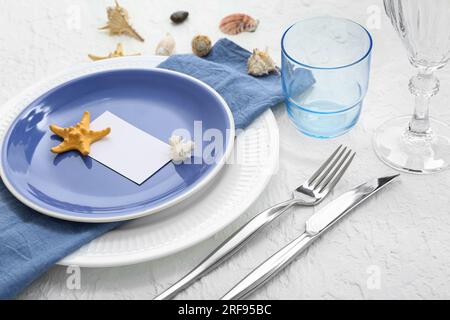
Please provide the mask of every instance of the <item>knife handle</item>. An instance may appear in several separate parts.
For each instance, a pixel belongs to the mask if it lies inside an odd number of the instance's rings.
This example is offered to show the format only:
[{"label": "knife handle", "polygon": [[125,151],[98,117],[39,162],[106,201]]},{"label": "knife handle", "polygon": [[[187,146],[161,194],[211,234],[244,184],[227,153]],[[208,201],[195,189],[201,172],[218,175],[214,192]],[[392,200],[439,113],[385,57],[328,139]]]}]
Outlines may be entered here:
[{"label": "knife handle", "polygon": [[154,300],[164,300],[173,298],[177,294],[185,288],[209,272],[235,253],[262,228],[295,204],[299,203],[299,199],[291,199],[273,206],[261,212],[253,218],[246,224],[227,239],[213,252],[189,273],[161,294],[154,298]]},{"label": "knife handle", "polygon": [[244,298],[255,290],[291,262],[294,258],[308,247],[316,237],[305,233],[294,240],[261,264],[228,292],[220,300],[236,300]]}]

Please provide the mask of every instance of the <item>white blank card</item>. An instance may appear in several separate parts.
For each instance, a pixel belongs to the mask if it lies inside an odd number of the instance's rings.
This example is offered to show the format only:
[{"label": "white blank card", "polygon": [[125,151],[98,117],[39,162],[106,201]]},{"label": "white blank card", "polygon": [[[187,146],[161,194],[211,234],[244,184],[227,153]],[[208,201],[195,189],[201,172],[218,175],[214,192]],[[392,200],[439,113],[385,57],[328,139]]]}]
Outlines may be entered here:
[{"label": "white blank card", "polygon": [[92,144],[89,156],[122,175],[140,185],[170,161],[170,145],[143,131],[108,111],[106,111],[91,123],[91,130],[100,130],[110,126],[112,132],[104,138]]}]

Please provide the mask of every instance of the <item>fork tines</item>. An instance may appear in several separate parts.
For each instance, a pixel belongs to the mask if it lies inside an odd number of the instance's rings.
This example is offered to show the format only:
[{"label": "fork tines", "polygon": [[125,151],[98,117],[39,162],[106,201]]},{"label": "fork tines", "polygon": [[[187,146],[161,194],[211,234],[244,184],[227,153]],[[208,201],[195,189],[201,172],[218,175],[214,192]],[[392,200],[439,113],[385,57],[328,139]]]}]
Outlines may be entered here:
[{"label": "fork tines", "polygon": [[356,154],[350,148],[340,145],[332,154],[308,180],[307,183],[311,188],[320,192],[328,191],[332,189],[337,183],[341,178],[353,160]]}]

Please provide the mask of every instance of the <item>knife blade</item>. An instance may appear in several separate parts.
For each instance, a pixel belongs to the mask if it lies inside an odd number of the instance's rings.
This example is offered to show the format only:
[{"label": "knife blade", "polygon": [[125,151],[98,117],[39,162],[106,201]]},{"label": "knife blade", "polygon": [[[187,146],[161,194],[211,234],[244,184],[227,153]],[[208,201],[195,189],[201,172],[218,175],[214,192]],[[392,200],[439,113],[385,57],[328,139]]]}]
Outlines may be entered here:
[{"label": "knife blade", "polygon": [[353,209],[387,185],[400,175],[396,175],[383,177],[371,180],[356,187],[346,192],[317,212],[307,220],[305,232],[261,264],[221,298],[221,300],[232,300],[244,298],[263,284],[279,271],[292,261],[295,257],[306,249],[310,244]]}]

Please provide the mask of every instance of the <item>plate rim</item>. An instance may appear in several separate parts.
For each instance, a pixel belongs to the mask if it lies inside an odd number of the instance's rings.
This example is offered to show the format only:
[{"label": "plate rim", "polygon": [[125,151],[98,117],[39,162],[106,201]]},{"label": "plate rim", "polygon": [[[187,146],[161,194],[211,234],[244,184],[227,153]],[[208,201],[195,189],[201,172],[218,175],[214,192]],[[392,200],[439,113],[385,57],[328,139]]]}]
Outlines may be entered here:
[{"label": "plate rim", "polygon": [[[148,67],[150,68],[126,66],[127,61],[140,60],[150,60],[143,57],[123,57],[112,59],[115,63],[110,64],[116,68],[105,70],[101,70],[102,66],[109,66],[109,61],[90,62],[91,66],[86,63],[74,66],[41,81],[35,85],[27,88],[11,99],[4,103],[0,109],[3,114],[13,110],[13,114],[6,117],[1,121],[0,130],[0,152],[4,153],[5,139],[12,125],[19,115],[22,112],[28,107],[31,102],[37,99],[51,89],[82,77],[107,71],[122,70],[155,70],[184,78],[197,84],[209,91],[217,98],[226,112],[230,126],[228,143],[222,157],[208,174],[195,184],[193,188],[178,196],[153,208],[145,210],[141,210],[133,213],[110,217],[82,217],[72,216],[44,208],[34,203],[19,193],[14,187],[4,172],[4,163],[0,158],[0,177],[9,191],[21,202],[30,208],[40,213],[56,218],[68,221],[91,223],[102,223],[124,221],[140,218],[166,209],[179,203],[193,195],[202,189],[210,182],[214,179],[224,166],[230,155],[234,147],[235,135],[235,125],[233,116],[230,108],[227,103],[219,93],[207,84],[191,76],[175,71],[153,67]],[[116,62],[124,62],[123,67]],[[151,60],[156,60],[153,56]]]}]

